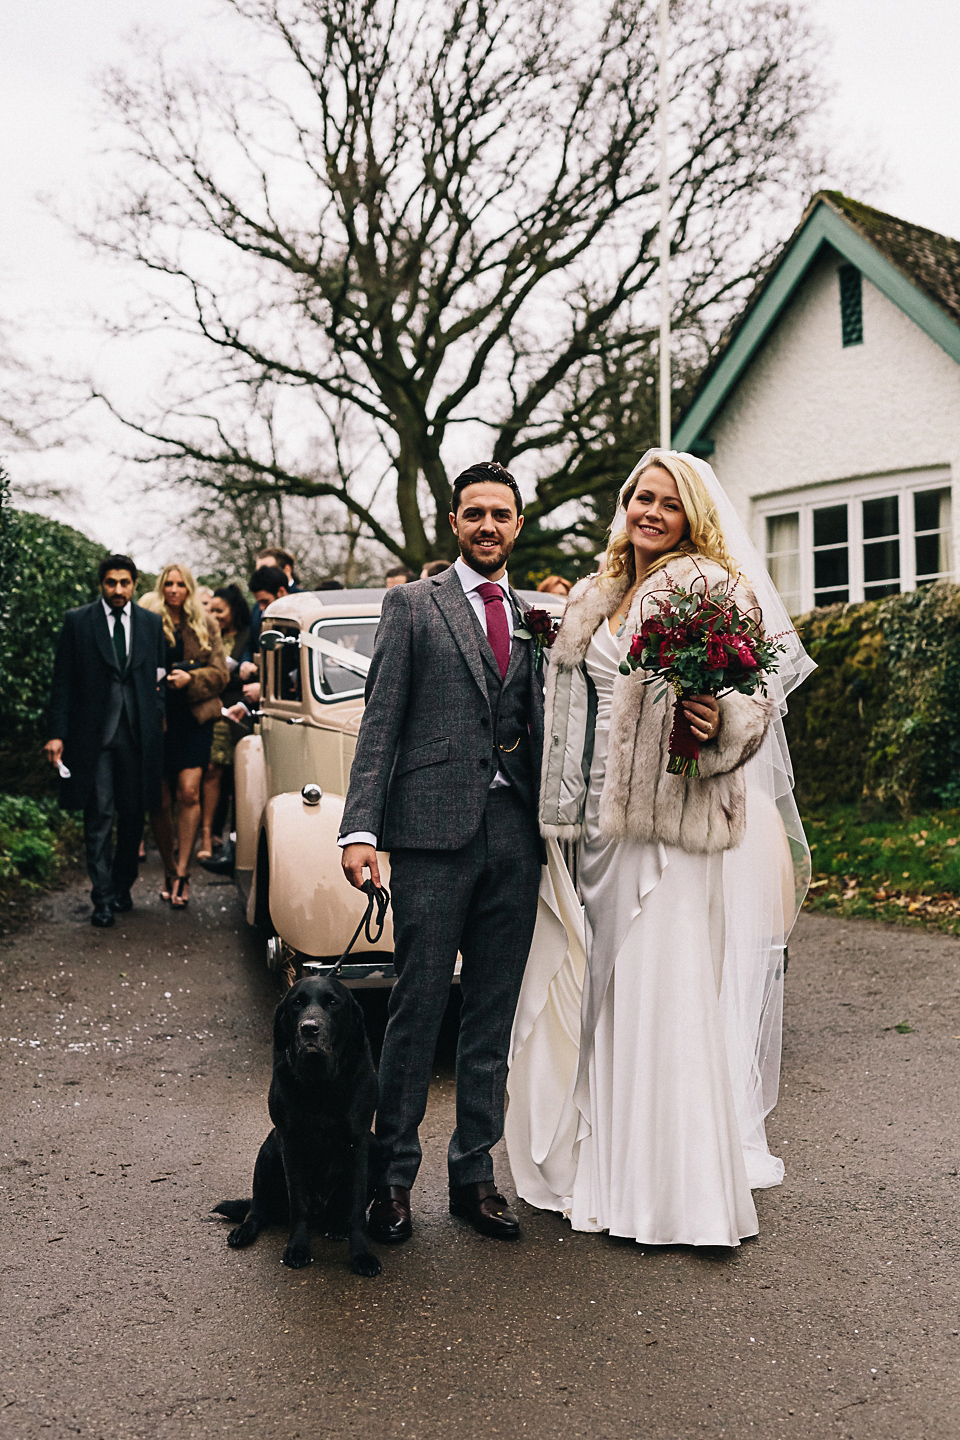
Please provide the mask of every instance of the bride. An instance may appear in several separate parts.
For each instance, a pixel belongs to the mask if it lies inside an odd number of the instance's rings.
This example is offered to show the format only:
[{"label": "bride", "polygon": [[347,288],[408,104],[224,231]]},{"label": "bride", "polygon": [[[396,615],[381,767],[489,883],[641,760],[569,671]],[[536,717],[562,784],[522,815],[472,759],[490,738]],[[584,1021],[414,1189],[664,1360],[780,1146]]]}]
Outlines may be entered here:
[{"label": "bride", "polygon": [[[784,947],[809,877],[809,855],[792,795],[792,777],[782,723],[785,695],[813,668],[742,525],[708,465],[689,455],[650,450],[624,485],[603,568],[573,589],[551,657],[547,682],[541,827],[549,845],[540,916],[514,1027],[505,1136],[518,1193],[534,1206],[562,1212],[578,1231],[604,1231],[643,1243],[731,1247],[759,1230],[751,1189],[779,1184],[784,1168],[767,1147],[763,1120],[777,1099]],[[618,666],[656,597],[702,583],[727,591],[788,649],[763,695],[696,696],[684,705],[701,750],[696,780],[666,774],[673,697],[657,699],[640,672],[621,676]],[[577,839],[580,906],[555,841]]]}]

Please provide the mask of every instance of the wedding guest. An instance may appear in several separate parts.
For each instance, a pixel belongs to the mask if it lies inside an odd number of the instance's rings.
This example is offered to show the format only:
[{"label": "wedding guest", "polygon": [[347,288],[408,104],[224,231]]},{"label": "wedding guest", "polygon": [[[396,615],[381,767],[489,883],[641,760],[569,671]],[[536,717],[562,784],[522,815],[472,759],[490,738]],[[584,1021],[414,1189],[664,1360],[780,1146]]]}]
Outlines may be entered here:
[{"label": "wedding guest", "polygon": [[286,588],[288,593],[298,593],[301,588],[295,576],[295,557],[285,549],[274,546],[268,546],[257,555],[257,567],[264,565],[273,566],[282,570],[286,577]]},{"label": "wedding guest", "polygon": [[409,583],[417,578],[413,571],[403,565],[398,565],[387,571],[385,577],[385,588],[389,589]]},{"label": "wedding guest", "polygon": [[[226,814],[232,782],[234,735],[230,722],[221,715],[214,720],[210,759],[203,776],[201,841],[197,859],[211,859],[215,843],[220,845],[220,838],[213,835],[219,812]],[[228,708],[242,698],[239,666],[246,643],[250,622],[250,610],[239,587],[235,583],[216,589],[211,599],[209,614],[218,625],[226,654],[226,663],[230,678],[220,697],[221,708]]]},{"label": "wedding guest", "polygon": [[[146,810],[159,804],[163,748],[163,698],[158,690],[165,664],[163,634],[158,617],[131,603],[138,570],[131,558],[116,553],[102,559],[97,573],[102,598],[66,613],[57,646],[47,719],[46,757],[61,772],[60,805],[67,810],[83,810],[85,857],[91,884],[92,924],[100,929],[114,925],[116,912],[128,912],[133,906],[131,890],[138,874],[138,853]],[[111,839],[116,820],[116,843]]]},{"label": "wedding guest", "polygon": [[197,588],[197,597],[204,611],[207,615],[211,615],[211,603],[214,593],[211,587],[206,585],[199,585]]},{"label": "wedding guest", "polygon": [[[259,553],[256,562],[256,571],[266,567],[280,570],[283,575],[284,593],[299,593],[300,587],[294,575],[295,559],[289,552],[281,548],[270,546]],[[263,607],[259,601],[255,601],[252,611],[247,643],[241,662],[241,680],[254,682],[258,675],[259,639]]]},{"label": "wedding guest", "polygon": [[330,577],[319,582],[316,588],[319,591],[332,591],[343,590],[345,587],[342,581],[334,577]]},{"label": "wedding guest", "polygon": [[549,594],[564,598],[569,594],[572,588],[572,583],[560,575],[550,575],[538,584],[537,589],[539,593]]},{"label": "wedding guest", "polygon": [[[244,655],[251,654],[251,646],[257,659],[250,663],[245,660],[240,665],[240,679],[245,682],[242,688],[242,699],[249,707],[258,704],[260,697],[259,664],[259,639],[263,612],[274,600],[288,595],[288,580],[285,572],[276,566],[262,565],[255,570],[250,579],[250,589],[256,602]],[[256,644],[252,639],[256,628]]]},{"label": "wedding guest", "polygon": [[[780,1184],[784,1166],[768,1149],[763,1120],[776,1099],[784,950],[810,859],[795,805],[782,719],[785,695],[813,669],[741,520],[705,461],[656,449],[645,454],[624,485],[602,570],[574,587],[551,655],[546,688],[546,733],[555,736],[541,783],[541,831],[552,840],[580,838],[578,882],[584,910],[558,862],[554,892],[567,940],[535,947],[520,996],[510,1074],[507,1143],[518,1192],[533,1205],[565,1214],[574,1230],[604,1232],[644,1244],[734,1247],[759,1229],[751,1190]],[[700,749],[696,778],[667,771],[675,696],[621,665],[640,626],[677,589],[725,596],[784,642],[777,673],[767,677],[768,693],[686,696],[682,707]]]},{"label": "wedding guest", "polygon": [[450,567],[451,562],[443,560],[434,560],[423,565],[420,574],[421,579],[429,578],[441,574]]},{"label": "wedding guest", "polygon": [[[193,848],[201,818],[201,782],[211,751],[214,719],[220,715],[221,693],[230,679],[223,644],[217,622],[208,619],[197,597],[195,579],[187,566],[179,562],[166,565],[156,580],[156,592],[162,603],[161,618],[166,644],[166,698],[161,807],[150,819],[164,865],[165,881],[160,896],[175,908],[185,908],[190,898],[189,872]],[[179,807],[175,840],[173,809],[175,803]]]}]

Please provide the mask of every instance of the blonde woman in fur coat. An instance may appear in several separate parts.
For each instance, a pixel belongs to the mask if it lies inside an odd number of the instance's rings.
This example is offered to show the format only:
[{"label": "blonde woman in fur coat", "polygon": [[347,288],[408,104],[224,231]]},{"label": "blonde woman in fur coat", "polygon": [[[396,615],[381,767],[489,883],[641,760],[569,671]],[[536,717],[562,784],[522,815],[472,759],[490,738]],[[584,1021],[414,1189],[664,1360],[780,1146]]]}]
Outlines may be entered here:
[{"label": "blonde woman in fur coat", "polygon": [[[700,749],[698,779],[667,774],[673,700],[617,668],[655,597],[694,584],[732,593],[742,610],[761,609],[722,528],[716,503],[692,458],[658,450],[645,457],[626,483],[602,571],[574,587],[550,658],[540,815],[547,841],[578,839],[582,930],[575,896],[554,855],[541,898],[541,918],[515,1023],[506,1136],[518,1193],[532,1204],[564,1213],[576,1230],[603,1231],[643,1243],[732,1247],[759,1230],[751,1189],[779,1183],[784,1169],[767,1148],[763,1122],[776,1091],[783,950],[804,881],[802,829],[778,776],[783,684],[764,695],[695,696],[684,705]],[[790,645],[790,682],[810,667],[798,644]],[[763,618],[769,634],[772,586],[765,575]],[[740,525],[736,537],[759,563]]]}]

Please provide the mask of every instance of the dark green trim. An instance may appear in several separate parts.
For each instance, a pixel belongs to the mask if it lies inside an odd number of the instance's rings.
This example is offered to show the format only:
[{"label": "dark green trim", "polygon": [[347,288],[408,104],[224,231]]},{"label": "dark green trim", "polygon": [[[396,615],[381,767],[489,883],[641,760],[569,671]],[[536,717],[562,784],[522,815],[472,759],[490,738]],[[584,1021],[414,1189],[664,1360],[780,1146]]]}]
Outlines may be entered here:
[{"label": "dark green trim", "polygon": [[698,437],[708,427],[754,357],[824,246],[829,246],[858,269],[883,294],[956,361],[960,364],[960,327],[880,253],[826,202],[820,201],[765,286],[764,291],[743,322],[699,396],[679,424],[672,441],[677,450],[696,451]]}]

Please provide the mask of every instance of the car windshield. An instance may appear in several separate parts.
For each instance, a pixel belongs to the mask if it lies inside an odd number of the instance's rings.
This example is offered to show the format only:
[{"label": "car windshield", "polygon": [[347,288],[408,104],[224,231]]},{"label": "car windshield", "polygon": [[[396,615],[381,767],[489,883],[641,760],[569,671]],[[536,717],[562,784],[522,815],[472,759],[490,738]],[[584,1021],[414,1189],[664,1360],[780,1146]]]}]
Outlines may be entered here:
[{"label": "car windshield", "polygon": [[[369,616],[318,622],[311,627],[314,634],[328,643],[369,658],[372,657],[379,616]],[[354,670],[341,665],[334,658],[314,651],[312,655],[312,677],[314,691],[318,698],[325,700],[338,699],[363,694],[364,678]]]}]

